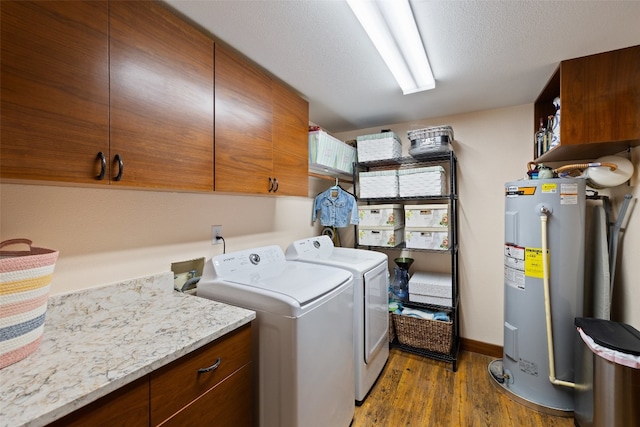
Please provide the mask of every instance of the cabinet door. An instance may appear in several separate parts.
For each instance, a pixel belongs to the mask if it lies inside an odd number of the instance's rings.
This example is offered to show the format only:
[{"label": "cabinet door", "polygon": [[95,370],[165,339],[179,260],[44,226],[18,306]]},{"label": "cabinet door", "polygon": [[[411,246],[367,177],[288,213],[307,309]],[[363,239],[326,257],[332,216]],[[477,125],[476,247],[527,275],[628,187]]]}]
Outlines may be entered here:
[{"label": "cabinet door", "polygon": [[1,108],[0,133],[2,138],[0,176],[4,178],[84,183],[101,183],[95,178],[100,172],[100,161],[96,160],[99,151],[108,156],[109,73],[108,66],[108,14],[106,1],[1,1]]},{"label": "cabinet door", "polygon": [[281,84],[273,81],[273,115],[274,119],[273,132],[273,149],[274,153],[273,166],[273,174],[278,183],[277,194],[301,196],[308,197],[308,124],[309,120],[308,107],[308,102]]},{"label": "cabinet door", "polygon": [[[640,141],[640,46],[628,48],[561,62],[561,144],[608,143],[614,144],[621,142],[626,143],[633,140]],[[621,150],[626,149],[623,143]]]},{"label": "cabinet door", "polygon": [[271,79],[258,68],[231,51],[216,44],[215,51],[215,190],[225,192],[260,193],[269,193],[273,167],[272,156],[272,106]]},{"label": "cabinet door", "polygon": [[144,427],[149,426],[149,376],[145,376],[109,394],[86,406],[79,409],[49,425],[49,427],[77,427],[88,426],[97,427],[101,426],[108,427],[116,426],[129,427]]},{"label": "cabinet door", "polygon": [[213,191],[213,41],[179,18],[157,2],[130,2],[117,1],[109,3],[111,96],[110,108],[111,152],[112,164],[116,154],[121,156],[124,166],[122,181],[114,182],[113,178],[118,172],[117,164],[112,165],[112,184],[129,186],[208,191]]}]

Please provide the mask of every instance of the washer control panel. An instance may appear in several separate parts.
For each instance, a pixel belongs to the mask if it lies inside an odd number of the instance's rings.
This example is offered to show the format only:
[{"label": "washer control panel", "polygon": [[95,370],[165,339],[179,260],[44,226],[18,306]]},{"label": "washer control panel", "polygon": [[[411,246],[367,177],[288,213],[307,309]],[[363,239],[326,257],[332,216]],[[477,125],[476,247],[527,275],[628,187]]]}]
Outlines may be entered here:
[{"label": "washer control panel", "polygon": [[232,253],[219,255],[212,259],[213,266],[218,277],[227,277],[238,272],[244,272],[261,268],[271,264],[286,262],[284,253],[280,247],[276,245],[261,247]]},{"label": "washer control panel", "polygon": [[327,235],[322,235],[320,236],[304,239],[293,242],[287,249],[286,253],[287,259],[293,260],[297,260],[301,259],[306,260],[311,259],[326,258],[330,256],[333,251],[334,247],[333,241]]}]

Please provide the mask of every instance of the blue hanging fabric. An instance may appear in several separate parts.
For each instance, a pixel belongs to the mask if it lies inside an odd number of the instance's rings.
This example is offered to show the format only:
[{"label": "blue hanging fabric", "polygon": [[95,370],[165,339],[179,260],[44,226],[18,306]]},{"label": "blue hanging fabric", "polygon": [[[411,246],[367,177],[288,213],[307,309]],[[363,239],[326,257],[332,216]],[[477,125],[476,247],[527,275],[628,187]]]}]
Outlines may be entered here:
[{"label": "blue hanging fabric", "polygon": [[318,212],[320,212],[320,221],[322,226],[339,227],[346,227],[350,224],[358,224],[359,220],[357,203],[355,197],[350,193],[342,189],[337,183],[336,178],[336,184],[323,192],[317,195],[314,200],[312,216],[312,223],[316,221],[318,217]]}]

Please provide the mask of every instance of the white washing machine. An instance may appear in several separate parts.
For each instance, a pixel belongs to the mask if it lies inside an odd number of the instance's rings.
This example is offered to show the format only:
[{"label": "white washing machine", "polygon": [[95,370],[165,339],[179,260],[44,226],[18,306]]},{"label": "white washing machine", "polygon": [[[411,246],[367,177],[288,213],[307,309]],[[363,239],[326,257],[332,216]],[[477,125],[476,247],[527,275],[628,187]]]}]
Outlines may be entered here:
[{"label": "white washing machine", "polygon": [[353,276],[349,271],[323,266],[287,261],[280,246],[268,246],[217,256],[206,262],[196,295],[256,311],[253,339],[254,384],[257,388],[256,400],[258,404],[257,412],[260,426],[267,427],[349,426],[354,414],[353,319]]},{"label": "white washing machine", "polygon": [[388,330],[389,326],[388,305],[388,255],[379,252],[349,248],[336,247],[327,235],[294,241],[286,250],[286,256],[288,260],[338,267],[350,271],[354,277],[354,326],[355,396],[357,404],[362,403],[381,372],[389,356]]}]

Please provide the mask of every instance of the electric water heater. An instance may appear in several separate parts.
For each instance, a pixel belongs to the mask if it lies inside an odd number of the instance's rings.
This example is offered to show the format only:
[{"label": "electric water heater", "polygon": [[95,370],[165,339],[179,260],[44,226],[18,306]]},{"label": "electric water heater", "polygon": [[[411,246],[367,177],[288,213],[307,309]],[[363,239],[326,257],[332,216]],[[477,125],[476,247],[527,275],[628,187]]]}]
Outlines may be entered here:
[{"label": "electric water heater", "polygon": [[585,183],[583,179],[561,178],[557,179],[527,180],[506,183],[505,194],[504,299],[504,351],[502,363],[504,381],[503,387],[517,397],[536,406],[559,411],[573,411],[574,352],[578,341],[573,318],[582,316],[584,283],[585,221]]}]

